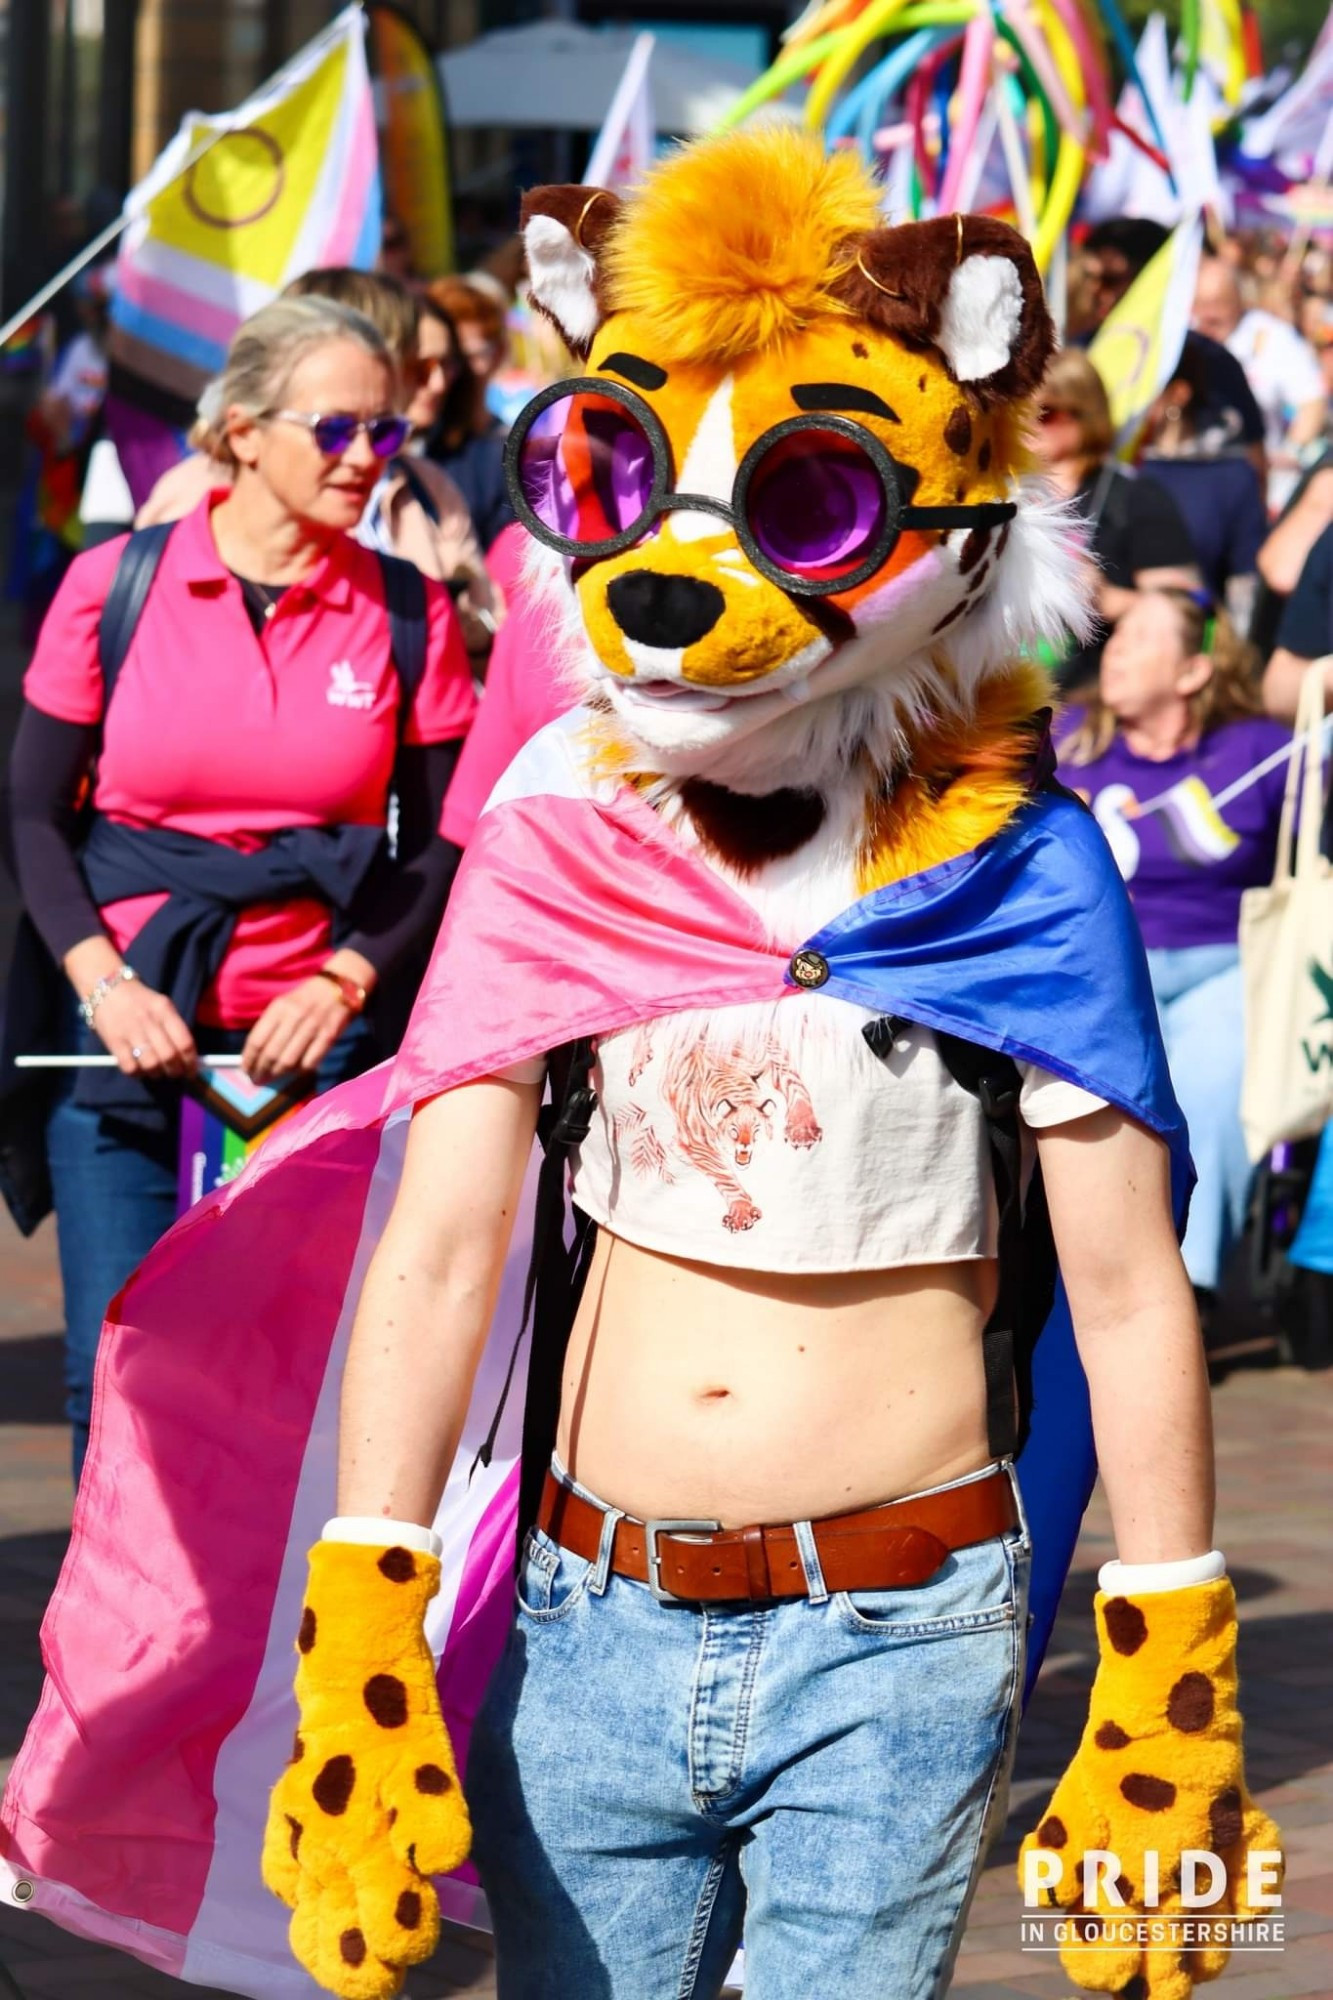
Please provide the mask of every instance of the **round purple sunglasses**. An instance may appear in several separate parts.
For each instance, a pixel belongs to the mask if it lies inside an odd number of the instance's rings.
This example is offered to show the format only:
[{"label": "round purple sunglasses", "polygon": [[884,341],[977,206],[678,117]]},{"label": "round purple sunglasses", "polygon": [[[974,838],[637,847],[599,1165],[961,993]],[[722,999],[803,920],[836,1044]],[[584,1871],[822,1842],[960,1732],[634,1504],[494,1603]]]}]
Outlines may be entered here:
[{"label": "round purple sunglasses", "polygon": [[675,492],[670,444],[655,411],[632,391],[605,379],[582,378],[549,386],[523,408],[505,445],[505,469],[510,496],[520,521],[545,545],[582,560],[598,560],[622,552],[644,537],[670,509],[710,512],[730,524],[754,568],[788,592],[815,597],[858,587],[884,565],[903,531],[988,527],[1009,521],[1017,510],[1011,501],[931,507],[910,504],[917,475],[897,462],[873,433],[846,418],[830,414],[792,417],[768,429],[750,446],[738,467],[729,504],[710,497]]},{"label": "round purple sunglasses", "polygon": [[411,427],[406,417],[395,415],[385,415],[363,420],[347,414],[327,415],[274,408],[263,413],[268,420],[279,420],[299,424],[310,432],[320,452],[327,457],[340,457],[348,450],[358,434],[365,432],[373,455],[383,460],[394,456],[404,445]]}]

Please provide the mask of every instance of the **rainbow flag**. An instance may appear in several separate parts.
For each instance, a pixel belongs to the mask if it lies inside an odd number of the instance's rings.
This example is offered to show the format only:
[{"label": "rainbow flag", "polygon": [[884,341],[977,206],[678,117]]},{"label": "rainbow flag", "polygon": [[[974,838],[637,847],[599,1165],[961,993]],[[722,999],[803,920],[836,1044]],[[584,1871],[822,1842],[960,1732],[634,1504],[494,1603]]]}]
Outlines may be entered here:
[{"label": "rainbow flag", "polygon": [[218,117],[190,113],[145,180],[127,198],[131,217],[119,255],[110,347],[111,361],[159,390],[192,403],[206,381],[219,372],[234,328],[304,269],[336,263],[370,267],[377,256],[381,223],[381,194],[374,108],[365,50],[366,17],[352,5],[240,108]]}]

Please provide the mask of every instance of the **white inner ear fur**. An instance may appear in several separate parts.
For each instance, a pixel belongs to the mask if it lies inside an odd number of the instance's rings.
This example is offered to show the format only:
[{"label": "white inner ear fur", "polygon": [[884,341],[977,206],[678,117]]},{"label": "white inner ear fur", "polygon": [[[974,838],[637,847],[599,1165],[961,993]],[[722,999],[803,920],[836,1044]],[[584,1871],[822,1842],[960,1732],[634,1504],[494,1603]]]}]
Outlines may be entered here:
[{"label": "white inner ear fur", "polygon": [[581,346],[591,342],[601,318],[594,291],[594,259],[579,246],[571,230],[552,216],[535,215],[523,231],[532,295],[552,316],[571,343]]},{"label": "white inner ear fur", "polygon": [[1017,270],[1012,261],[1004,256],[973,254],[953,272],[941,317],[939,343],[958,382],[980,381],[995,374],[1009,362],[1020,331],[1024,298]]}]

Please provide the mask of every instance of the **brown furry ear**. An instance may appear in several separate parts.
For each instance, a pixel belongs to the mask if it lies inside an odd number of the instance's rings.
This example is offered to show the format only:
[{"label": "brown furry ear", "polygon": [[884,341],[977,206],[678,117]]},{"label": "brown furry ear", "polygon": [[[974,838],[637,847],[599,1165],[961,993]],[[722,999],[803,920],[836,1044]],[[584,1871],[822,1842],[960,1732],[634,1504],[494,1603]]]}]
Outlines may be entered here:
[{"label": "brown furry ear", "polygon": [[531,300],[554,323],[572,352],[585,358],[607,309],[601,286],[600,253],[607,236],[621,214],[620,198],[605,190],[570,184],[540,186],[524,194],[519,221],[527,258]]},{"label": "brown furry ear", "polygon": [[956,215],[871,231],[849,246],[855,253],[851,268],[832,288],[840,301],[859,317],[917,347],[931,346],[942,355],[954,380],[972,391],[983,404],[1020,398],[1037,388],[1054,347],[1054,333],[1036,266],[1026,240],[1008,225],[984,216]]}]

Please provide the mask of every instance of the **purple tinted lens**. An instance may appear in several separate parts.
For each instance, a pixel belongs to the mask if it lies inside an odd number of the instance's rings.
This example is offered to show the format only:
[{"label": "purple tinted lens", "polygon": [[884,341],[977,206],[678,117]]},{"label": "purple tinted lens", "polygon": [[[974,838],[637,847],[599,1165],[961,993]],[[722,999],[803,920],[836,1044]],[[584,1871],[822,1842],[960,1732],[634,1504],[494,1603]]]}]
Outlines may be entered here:
[{"label": "purple tinted lens", "polygon": [[406,440],[410,426],[406,418],[395,416],[376,419],[371,423],[368,434],[373,454],[379,458],[385,459],[391,457],[401,449]]},{"label": "purple tinted lens", "polygon": [[570,541],[586,546],[608,541],[635,527],[645,516],[653,486],[654,460],[652,441],[630,411],[612,399],[581,392],[555,401],[545,408],[528,429],[519,454],[519,476],[527,503],[544,527]]},{"label": "purple tinted lens", "polygon": [[312,428],[315,441],[320,451],[328,456],[341,456],[350,447],[357,430],[357,420],[349,416],[329,416],[321,418]]},{"label": "purple tinted lens", "polygon": [[857,567],[883,530],[889,502],[877,464],[850,438],[812,426],[785,434],[765,453],[750,480],[746,497],[747,522],[759,548],[775,566],[796,574],[834,575]]}]

